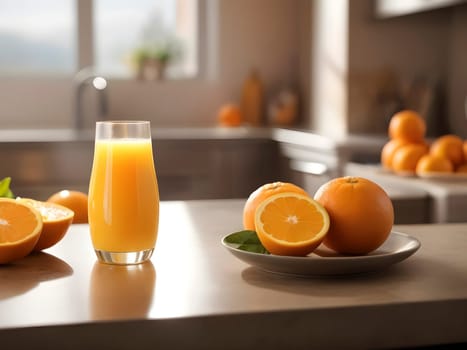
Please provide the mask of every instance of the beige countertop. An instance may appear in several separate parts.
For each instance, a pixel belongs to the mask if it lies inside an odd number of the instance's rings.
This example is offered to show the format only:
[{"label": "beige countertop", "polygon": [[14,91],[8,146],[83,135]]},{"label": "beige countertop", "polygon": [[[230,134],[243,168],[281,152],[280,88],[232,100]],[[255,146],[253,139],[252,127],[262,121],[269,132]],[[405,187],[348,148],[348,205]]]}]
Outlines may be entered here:
[{"label": "beige countertop", "polygon": [[222,349],[249,348],[287,349],[332,348],[393,348],[448,343],[467,342],[467,253],[467,224],[422,225],[398,226],[395,230],[415,236],[422,244],[421,248],[410,258],[383,271],[360,275],[319,278],[301,278],[264,272],[239,261],[221,246],[222,235],[241,229],[242,200],[213,200],[207,201],[162,202],[159,236],[154,256],[150,263],[137,266],[118,267],[97,263],[92,249],[87,225],[74,225],[60,243],[46,251],[0,267],[0,340],[3,348],[54,349],[113,348],[177,348]]},{"label": "beige countertop", "polygon": [[384,187],[397,188],[404,191],[408,194],[423,191],[430,197],[431,202],[430,217],[432,221],[436,223],[455,222],[467,222],[467,176],[462,175],[442,178],[422,178],[415,176],[402,176],[393,174],[382,169],[381,165],[366,165],[351,163],[346,165],[346,175],[357,175],[369,178],[379,183]]}]

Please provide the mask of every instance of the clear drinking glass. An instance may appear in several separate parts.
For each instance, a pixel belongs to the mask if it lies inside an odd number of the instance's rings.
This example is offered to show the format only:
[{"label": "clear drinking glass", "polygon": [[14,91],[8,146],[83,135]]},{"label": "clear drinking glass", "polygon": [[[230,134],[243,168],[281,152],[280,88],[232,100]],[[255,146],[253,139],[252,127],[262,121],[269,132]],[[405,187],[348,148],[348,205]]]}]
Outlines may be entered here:
[{"label": "clear drinking glass", "polygon": [[157,238],[159,215],[159,192],[152,150],[150,121],[103,121],[96,123],[96,131],[94,156],[89,189],[88,216],[92,242],[98,259],[102,262],[114,264],[136,264],[148,260],[152,255]]}]

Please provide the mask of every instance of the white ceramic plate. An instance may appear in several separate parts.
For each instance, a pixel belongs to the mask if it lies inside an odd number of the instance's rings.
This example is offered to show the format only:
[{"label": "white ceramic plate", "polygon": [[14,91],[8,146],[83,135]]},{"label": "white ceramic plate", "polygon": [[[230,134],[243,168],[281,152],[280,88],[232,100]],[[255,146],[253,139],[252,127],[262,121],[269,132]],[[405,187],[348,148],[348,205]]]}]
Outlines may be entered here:
[{"label": "white ceramic plate", "polygon": [[406,234],[393,231],[383,245],[373,252],[367,255],[361,256],[348,256],[340,255],[327,248],[322,245],[316,249],[313,253],[305,257],[298,257],[282,256],[254,253],[238,249],[238,244],[234,244],[226,242],[226,238],[230,235],[223,237],[222,242],[223,246],[235,256],[248,264],[266,271],[277,273],[304,276],[312,276],[343,275],[377,271],[404,260],[416,252],[422,244],[416,239]]}]

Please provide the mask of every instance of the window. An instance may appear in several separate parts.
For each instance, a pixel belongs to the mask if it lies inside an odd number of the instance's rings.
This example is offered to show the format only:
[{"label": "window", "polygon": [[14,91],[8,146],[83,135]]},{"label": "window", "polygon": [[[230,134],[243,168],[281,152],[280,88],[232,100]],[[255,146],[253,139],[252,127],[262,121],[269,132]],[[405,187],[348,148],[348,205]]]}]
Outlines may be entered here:
[{"label": "window", "polygon": [[0,74],[5,75],[21,76],[35,74],[72,73],[76,66],[76,45],[74,45],[76,34],[76,26],[73,0],[0,0]]},{"label": "window", "polygon": [[[198,0],[4,0],[0,0],[0,75],[46,75],[72,75],[79,69],[83,62],[79,57],[88,55],[86,62],[94,66],[99,73],[111,77],[128,78],[134,76],[137,59],[143,54],[150,57],[170,58],[170,62],[167,66],[167,76],[171,78],[194,77],[198,72],[198,54],[197,50],[198,26],[197,16]],[[87,4],[90,11],[79,11],[79,8],[86,8]],[[88,30],[87,26],[91,26],[93,30]]]},{"label": "window", "polygon": [[97,69],[101,74],[125,76],[134,68],[137,53],[162,57],[170,57],[172,61],[168,72],[172,77],[191,76],[197,74],[197,55],[196,51],[197,31],[197,13],[196,0],[135,0],[131,1],[121,0],[94,0],[95,56],[95,61]]}]

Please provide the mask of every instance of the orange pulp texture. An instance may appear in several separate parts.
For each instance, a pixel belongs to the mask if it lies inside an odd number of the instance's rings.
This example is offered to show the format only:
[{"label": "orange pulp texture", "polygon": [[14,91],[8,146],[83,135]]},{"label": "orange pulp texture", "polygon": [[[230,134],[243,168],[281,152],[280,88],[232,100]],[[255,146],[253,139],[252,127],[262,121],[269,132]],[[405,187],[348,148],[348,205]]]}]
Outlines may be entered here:
[{"label": "orange pulp texture", "polygon": [[255,230],[255,212],[259,204],[268,198],[279,193],[292,192],[305,195],[309,195],[305,190],[291,183],[281,182],[274,182],[272,183],[268,183],[261,186],[251,193],[244,205],[243,214],[243,223],[244,229],[249,230]]},{"label": "orange pulp texture", "polygon": [[312,252],[322,241],[328,231],[329,225],[329,217],[326,211],[322,206],[307,195],[303,195],[291,192],[284,192],[272,196],[263,201],[256,210],[255,221],[258,237],[263,245],[271,254],[295,256],[305,256]]},{"label": "orange pulp texture", "polygon": [[73,221],[74,215],[73,211],[61,205],[54,203],[39,201],[27,198],[21,198],[17,200],[27,203],[37,210],[41,214],[43,225],[40,237],[34,248],[34,251],[40,251],[48,248],[59,242],[65,235]]},{"label": "orange pulp texture", "polygon": [[8,263],[26,256],[33,250],[40,237],[43,225],[41,216],[39,212],[26,203],[23,203],[13,199],[0,198],[0,264]]}]

